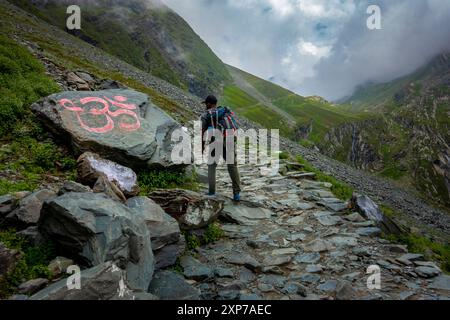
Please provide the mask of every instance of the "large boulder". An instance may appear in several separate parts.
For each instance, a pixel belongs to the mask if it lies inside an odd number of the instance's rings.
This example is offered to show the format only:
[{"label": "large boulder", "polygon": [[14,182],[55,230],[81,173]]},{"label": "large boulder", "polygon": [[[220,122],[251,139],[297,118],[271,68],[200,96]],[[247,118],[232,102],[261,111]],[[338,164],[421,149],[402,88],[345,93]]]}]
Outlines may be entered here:
[{"label": "large boulder", "polygon": [[128,281],[133,289],[146,290],[151,280],[154,269],[154,260],[148,230],[142,220],[137,216],[126,206],[109,198],[105,194],[85,193],[67,193],[44,204],[38,226],[41,233],[47,238],[52,240],[66,256],[86,266],[91,267],[109,261],[113,262],[126,271]]},{"label": "large boulder", "polygon": [[171,155],[174,144],[171,140],[172,132],[181,127],[172,118],[151,103],[147,95],[131,90],[124,90],[120,89],[91,92],[63,92],[49,96],[33,104],[32,109],[38,118],[56,135],[70,141],[77,151],[81,153],[91,151],[98,153],[102,157],[131,168],[152,167],[169,167],[173,166]]},{"label": "large boulder", "polygon": [[157,190],[151,193],[149,197],[162,207],[166,213],[167,213],[177,220],[180,224],[181,229],[186,230],[193,230],[203,228],[216,220],[223,209],[224,203],[221,201],[203,196],[195,192],[184,190],[175,189],[173,190]]},{"label": "large boulder", "polygon": [[179,257],[183,254],[186,248],[186,245],[184,237],[181,232],[178,222],[164,211],[161,207],[152,200],[146,197],[135,197],[127,200],[127,206],[143,219],[150,233],[151,239],[151,243],[155,259],[155,269],[158,270],[174,265]]},{"label": "large boulder", "polygon": [[127,279],[127,272],[119,268],[111,262],[107,262],[81,272],[80,277],[80,289],[72,289],[67,283],[71,284],[71,279],[63,279],[53,284],[32,296],[30,300],[152,300],[156,299],[153,295],[146,293],[146,291],[132,289]]},{"label": "large boulder", "polygon": [[40,217],[41,208],[42,208],[44,201],[57,197],[56,193],[50,190],[43,189],[33,193],[20,200],[18,207],[8,215],[5,219],[4,224],[21,229],[28,228],[26,227],[36,225]]},{"label": "large boulder", "polygon": [[186,242],[185,238],[182,234],[179,239],[176,243],[170,244],[159,249],[154,251],[155,263],[155,270],[159,270],[175,265],[177,262],[178,258],[184,254],[186,250]]},{"label": "large boulder", "polygon": [[399,225],[395,223],[392,219],[383,214],[383,213],[376,203],[370,198],[364,195],[354,194],[351,201],[351,207],[361,213],[364,217],[377,223],[378,226],[385,232],[389,234],[401,234],[403,231]]},{"label": "large boulder", "polygon": [[181,234],[181,231],[178,222],[164,211],[161,207],[152,200],[146,197],[136,197],[128,200],[127,202],[127,206],[143,219],[150,233],[152,248],[154,250],[158,250],[170,244],[178,242]]},{"label": "large boulder", "polygon": [[138,195],[140,190],[138,185],[136,173],[132,169],[118,164],[112,161],[103,159],[98,155],[90,152],[87,152],[80,156],[77,162],[78,181],[86,185],[93,187],[101,176],[106,176],[109,181],[116,184],[124,195],[131,197]]}]

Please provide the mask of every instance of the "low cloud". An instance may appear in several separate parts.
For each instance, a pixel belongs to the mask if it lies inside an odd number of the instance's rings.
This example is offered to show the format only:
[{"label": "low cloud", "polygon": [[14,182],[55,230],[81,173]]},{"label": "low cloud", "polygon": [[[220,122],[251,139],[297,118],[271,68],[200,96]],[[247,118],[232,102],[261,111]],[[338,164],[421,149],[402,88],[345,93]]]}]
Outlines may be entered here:
[{"label": "low cloud", "polygon": [[[362,0],[194,0],[161,0],[182,16],[217,54],[223,61],[266,79],[270,79],[302,95],[319,95],[331,100],[337,99],[352,93],[355,87],[363,83],[388,81],[414,71],[437,54],[450,49],[450,0],[380,0],[376,1]],[[370,4],[380,5],[382,12],[382,30],[369,30],[366,26],[367,15],[366,10]]]}]

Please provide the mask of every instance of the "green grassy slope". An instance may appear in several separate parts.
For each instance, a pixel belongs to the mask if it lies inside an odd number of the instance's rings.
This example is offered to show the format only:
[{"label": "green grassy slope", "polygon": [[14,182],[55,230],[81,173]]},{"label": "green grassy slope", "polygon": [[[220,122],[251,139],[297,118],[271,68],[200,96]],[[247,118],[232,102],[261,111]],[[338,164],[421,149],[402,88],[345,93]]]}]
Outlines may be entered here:
[{"label": "green grassy slope", "polygon": [[45,182],[47,173],[70,178],[74,172],[76,161],[71,158],[67,151],[55,145],[52,140],[34,117],[29,107],[32,103],[41,98],[60,90],[59,86],[45,74],[45,68],[24,48],[5,36],[0,35],[0,95],[1,99],[0,118],[0,195],[12,192],[28,190],[34,190],[40,183]]},{"label": "green grassy slope", "polygon": [[223,98],[220,99],[219,104],[231,107],[237,113],[259,124],[268,129],[279,129],[281,134],[285,136],[292,136],[292,132],[288,126],[282,124],[285,122],[282,116],[261,103],[255,98],[251,96],[235,85],[230,86],[225,86],[223,94]]},{"label": "green grassy slope", "polygon": [[[181,17],[167,7],[160,5],[154,7],[145,5],[145,0],[115,1],[113,5],[111,0],[101,0],[93,1],[80,0],[69,2],[80,4],[82,9],[82,29],[72,33],[80,38],[137,67],[182,88],[200,96],[216,91],[225,83],[231,79],[225,66],[212,51]],[[27,0],[9,0],[13,3],[54,25],[64,29],[67,16],[65,12],[67,5],[66,1],[46,0],[39,0],[31,2]],[[154,1],[148,0],[150,4]]]},{"label": "green grassy slope", "polygon": [[[296,131],[301,127],[312,125],[312,130],[308,139],[315,143],[321,141],[328,130],[341,124],[365,119],[369,115],[353,114],[334,106],[322,99],[314,97],[302,97],[282,87],[262,79],[233,67],[229,67],[232,72],[235,76],[235,84],[224,88],[222,103],[227,104],[250,119],[268,128],[279,128],[282,134],[296,140],[300,140],[297,136]],[[255,93],[251,95],[248,88],[250,85],[258,94],[263,96],[263,100],[257,98]],[[286,120],[286,115],[295,122],[295,126],[290,125]],[[246,81],[246,87],[242,85],[243,81]],[[268,107],[269,102],[273,107]]]},{"label": "green grassy slope", "polygon": [[420,95],[424,86],[431,86],[434,78],[439,78],[448,71],[450,65],[450,61],[445,54],[436,57],[429,62],[412,73],[385,83],[369,84],[358,88],[353,95],[344,99],[340,102],[345,109],[353,111],[365,111],[380,108],[386,109],[386,106],[392,105],[392,102],[401,98],[402,90],[408,85],[416,96]]},{"label": "green grassy slope", "polygon": [[[367,166],[372,167],[374,159],[377,163],[373,170],[385,177],[397,180],[407,186],[413,186],[425,197],[441,205],[450,207],[450,182],[448,173],[450,153],[448,147],[450,140],[450,85],[450,55],[445,53],[434,58],[428,63],[411,74],[387,83],[378,84],[362,87],[340,107],[344,110],[373,111],[379,114],[379,121],[372,121],[364,126],[358,127],[358,132],[367,149],[371,149],[377,156],[372,159],[365,159]],[[346,162],[352,152],[352,133],[344,128],[333,135],[340,141],[341,146],[332,145],[326,140],[319,148],[330,156]]]}]

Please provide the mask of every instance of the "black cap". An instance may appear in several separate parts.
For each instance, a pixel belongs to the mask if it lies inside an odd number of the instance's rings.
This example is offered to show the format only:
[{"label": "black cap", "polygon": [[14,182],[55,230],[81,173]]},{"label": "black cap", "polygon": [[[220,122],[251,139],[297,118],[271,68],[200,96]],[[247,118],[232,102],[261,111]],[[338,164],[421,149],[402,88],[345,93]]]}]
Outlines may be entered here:
[{"label": "black cap", "polygon": [[214,95],[210,95],[201,103],[206,104],[217,104],[218,100]]}]

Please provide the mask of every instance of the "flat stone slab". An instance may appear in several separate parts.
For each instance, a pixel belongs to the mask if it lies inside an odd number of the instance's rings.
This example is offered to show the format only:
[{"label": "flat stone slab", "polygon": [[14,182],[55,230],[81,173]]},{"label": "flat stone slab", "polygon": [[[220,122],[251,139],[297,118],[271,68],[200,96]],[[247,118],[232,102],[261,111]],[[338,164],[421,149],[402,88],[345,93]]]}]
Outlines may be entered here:
[{"label": "flat stone slab", "polygon": [[381,235],[382,234],[382,230],[376,227],[370,227],[368,228],[360,228],[356,230],[356,233],[361,236],[372,237],[376,237]]},{"label": "flat stone slab", "polygon": [[429,286],[429,288],[433,289],[446,291],[450,292],[450,276],[448,275],[442,275],[438,277],[434,279],[434,280]]},{"label": "flat stone slab", "polygon": [[155,274],[153,279],[150,285],[149,292],[160,298],[162,300],[200,300],[200,292],[185,281],[185,279],[177,273],[169,271],[160,271]]},{"label": "flat stone slab", "polygon": [[250,225],[248,226],[260,224],[262,220],[266,220],[271,218],[274,213],[266,208],[252,207],[242,205],[226,204],[221,214],[224,218],[238,224],[245,225]]},{"label": "flat stone slab", "polygon": [[317,218],[317,219],[321,225],[322,224],[324,226],[334,226],[340,224],[342,224],[343,220],[340,217],[336,216],[326,215],[324,215]]},{"label": "flat stone slab", "polygon": [[295,257],[295,261],[299,263],[310,264],[316,263],[320,261],[321,257],[320,253],[315,252],[313,253],[307,253],[299,255]]},{"label": "flat stone slab", "polygon": [[261,265],[255,258],[248,254],[244,253],[232,253],[226,258],[227,262],[231,264],[244,266],[252,270],[257,270],[261,268]]},{"label": "flat stone slab", "polygon": [[335,246],[340,247],[347,247],[345,246],[353,247],[358,245],[358,241],[356,238],[350,237],[337,236],[330,239],[331,244],[332,242]]},{"label": "flat stone slab", "polygon": [[320,239],[316,239],[304,245],[303,248],[306,252],[323,252],[328,251],[333,249],[333,245],[329,242],[326,240]]},{"label": "flat stone slab", "polygon": [[187,279],[191,279],[197,281],[201,281],[210,278],[212,278],[214,274],[214,270],[194,258],[190,256],[185,256],[180,258],[180,263],[184,270],[183,273]]},{"label": "flat stone slab", "polygon": [[348,207],[347,203],[341,202],[333,202],[319,201],[318,204],[328,209],[336,212],[340,212],[345,211]]}]

